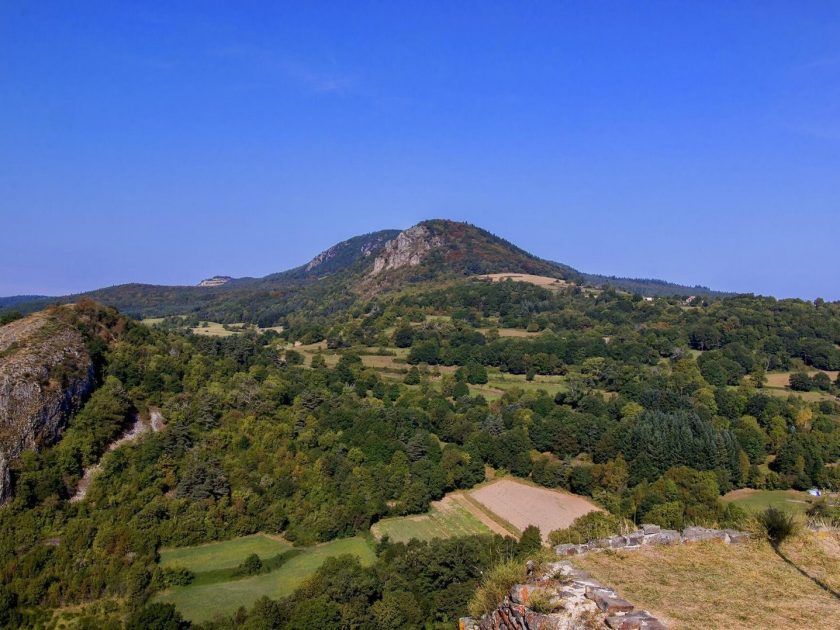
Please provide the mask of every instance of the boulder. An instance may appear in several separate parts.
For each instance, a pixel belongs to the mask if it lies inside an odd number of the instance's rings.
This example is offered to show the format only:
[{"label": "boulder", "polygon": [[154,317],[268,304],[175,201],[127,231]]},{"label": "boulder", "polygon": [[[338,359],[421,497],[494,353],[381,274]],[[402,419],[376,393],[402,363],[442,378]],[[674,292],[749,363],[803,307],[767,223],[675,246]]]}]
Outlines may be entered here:
[{"label": "boulder", "polygon": [[611,615],[606,618],[605,622],[607,626],[613,630],[667,630],[667,626],[645,611],[630,612],[632,613]]},{"label": "boulder", "polygon": [[688,527],[683,532],[682,537],[684,542],[688,543],[704,541],[714,541],[727,542],[728,537],[726,533],[720,530],[710,529],[699,527]]},{"label": "boulder", "polygon": [[750,537],[749,533],[736,530],[732,529],[726,529],[725,532],[728,538],[728,542],[732,544],[739,544],[744,543],[748,541]]}]

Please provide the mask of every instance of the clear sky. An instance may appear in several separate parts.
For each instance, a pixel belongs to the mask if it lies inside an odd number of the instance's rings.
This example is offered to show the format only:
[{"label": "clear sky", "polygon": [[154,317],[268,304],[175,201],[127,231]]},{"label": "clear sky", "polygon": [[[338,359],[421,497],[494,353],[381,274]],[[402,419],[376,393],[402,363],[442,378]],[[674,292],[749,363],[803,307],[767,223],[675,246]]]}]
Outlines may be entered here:
[{"label": "clear sky", "polygon": [[27,293],[59,294],[132,281],[188,285],[215,274],[259,276],[298,265],[338,240],[377,229],[407,227],[427,217],[469,220],[539,255],[590,272],[658,278],[721,289],[787,296],[840,298],[840,2],[538,2],[201,2],[1,0],[0,5],[0,295]]}]

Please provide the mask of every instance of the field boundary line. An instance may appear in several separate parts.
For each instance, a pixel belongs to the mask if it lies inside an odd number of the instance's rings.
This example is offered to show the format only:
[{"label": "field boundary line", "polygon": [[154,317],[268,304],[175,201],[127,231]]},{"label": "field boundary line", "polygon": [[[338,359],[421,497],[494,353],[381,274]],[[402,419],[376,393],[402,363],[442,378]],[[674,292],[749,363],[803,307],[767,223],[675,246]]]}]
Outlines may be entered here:
[{"label": "field boundary line", "polygon": [[[517,538],[521,537],[521,531],[508,521],[493,512],[483,504],[466,493],[453,495],[463,499],[466,502],[465,507],[473,513],[476,517],[489,526],[491,525],[485,521],[480,517],[483,515],[504,530],[503,535],[511,535]],[[491,529],[495,529],[497,533],[503,534],[498,529],[491,527]],[[476,510],[480,514],[475,514]]]}]

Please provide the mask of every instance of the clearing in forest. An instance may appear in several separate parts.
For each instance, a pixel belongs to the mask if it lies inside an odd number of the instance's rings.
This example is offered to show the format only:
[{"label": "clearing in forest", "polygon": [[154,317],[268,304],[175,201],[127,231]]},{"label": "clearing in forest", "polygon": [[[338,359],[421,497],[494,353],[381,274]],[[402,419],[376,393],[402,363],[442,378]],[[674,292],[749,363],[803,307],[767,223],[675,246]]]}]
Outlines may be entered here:
[{"label": "clearing in forest", "polygon": [[750,512],[759,512],[771,507],[800,513],[804,513],[810,505],[809,495],[804,492],[793,490],[760,490],[744,488],[729,492],[722,497],[722,501],[733,503]]},{"label": "clearing in forest", "polygon": [[576,518],[601,508],[584,497],[561,491],[541,487],[519,480],[504,478],[499,479],[470,492],[470,498],[480,503],[491,512],[521,531],[531,525],[535,525],[540,528],[544,541],[547,541],[549,533],[554,530],[568,527]]},{"label": "clearing in forest", "polygon": [[[375,560],[375,555],[367,539],[358,537],[340,539],[311,547],[293,548],[297,552],[275,570],[254,576],[213,583],[203,583],[171,588],[156,596],[155,601],[174,604],[184,618],[195,623],[211,620],[218,614],[230,615],[241,606],[249,609],[258,598],[265,596],[275,599],[290,595],[329,558],[347,554],[357,556],[364,567],[372,565]],[[190,566],[183,562],[184,555],[175,563],[173,552],[186,551],[187,561],[204,568],[196,572],[199,579],[201,571],[238,566],[250,553],[257,553],[263,559],[291,549],[290,544],[260,535],[255,535],[223,542],[189,548],[168,550],[161,554],[169,566]],[[270,542],[277,542],[281,547],[271,547]],[[258,552],[258,548],[266,550],[266,556]]]},{"label": "clearing in forest", "polygon": [[[772,388],[784,388],[789,390],[790,376],[794,373],[789,371],[787,372],[777,372],[767,373],[765,383],[766,386]],[[830,371],[820,370],[827,375],[832,382],[836,382],[838,371]],[[815,375],[820,371],[816,370],[810,369],[805,372],[811,377]]]},{"label": "clearing in forest", "polygon": [[523,282],[550,289],[562,289],[569,285],[564,280],[551,277],[520,273],[495,273],[474,276],[475,278],[483,280],[489,280],[493,282],[502,282],[509,279],[516,282]]},{"label": "clearing in forest", "polygon": [[237,567],[249,554],[257,554],[263,560],[281,553],[291,548],[291,543],[280,538],[262,534],[255,534],[240,537],[229,540],[187,547],[165,548],[160,550],[160,565],[166,568],[177,567],[185,568],[196,573]]}]

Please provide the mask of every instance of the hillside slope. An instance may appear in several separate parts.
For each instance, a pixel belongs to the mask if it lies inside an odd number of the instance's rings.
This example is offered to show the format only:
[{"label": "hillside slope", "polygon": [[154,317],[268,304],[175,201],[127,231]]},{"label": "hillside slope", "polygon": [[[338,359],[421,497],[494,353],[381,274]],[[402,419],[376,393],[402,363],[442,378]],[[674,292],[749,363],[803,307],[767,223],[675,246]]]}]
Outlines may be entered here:
[{"label": "hillside slope", "polygon": [[600,286],[612,286],[644,295],[724,295],[702,287],[689,287],[656,280],[644,280],[583,274],[566,265],[542,259],[487,231],[466,223],[437,219],[422,222],[404,231],[383,230],[347,239],[318,254],[306,264],[260,278],[231,278],[223,276],[192,286],[165,286],[134,283],[99,289],[81,294],[52,298],[43,296],[0,298],[0,311],[16,309],[22,312],[32,312],[52,303],[65,303],[88,297],[135,317],[156,317],[194,313],[198,318],[230,323],[245,321],[269,326],[279,324],[282,318],[305,305],[314,305],[330,295],[332,311],[347,307],[359,297],[413,283],[457,279],[481,274],[504,273],[522,273]]},{"label": "hillside slope", "polygon": [[106,340],[111,337],[110,327],[120,320],[114,312],[92,304],[54,308],[31,315],[0,327],[0,504],[9,499],[11,492],[10,465],[26,450],[36,449],[57,442],[69,417],[79,409],[96,382],[96,358],[90,350],[98,346],[94,339]]}]

